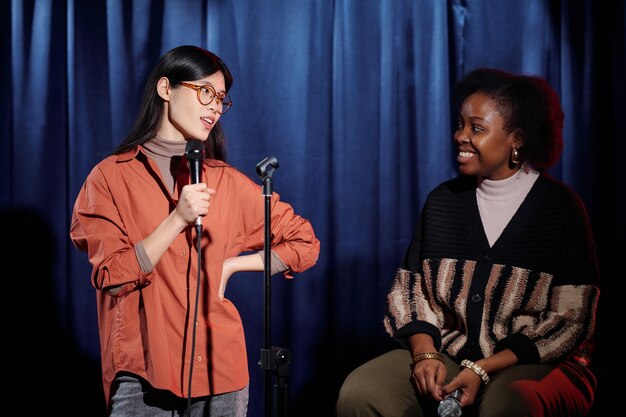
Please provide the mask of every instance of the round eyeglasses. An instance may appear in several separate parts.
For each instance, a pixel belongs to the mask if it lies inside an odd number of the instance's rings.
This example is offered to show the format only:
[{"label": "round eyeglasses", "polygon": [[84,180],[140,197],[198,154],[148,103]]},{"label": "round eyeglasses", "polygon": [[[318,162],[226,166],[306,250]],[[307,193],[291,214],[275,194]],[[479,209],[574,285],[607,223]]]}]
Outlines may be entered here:
[{"label": "round eyeglasses", "polygon": [[212,85],[198,85],[186,82],[178,81],[173,83],[179,84],[188,88],[196,90],[198,101],[203,105],[207,105],[213,102],[214,100],[217,105],[217,112],[224,115],[232,105],[232,99],[226,94],[218,94]]}]

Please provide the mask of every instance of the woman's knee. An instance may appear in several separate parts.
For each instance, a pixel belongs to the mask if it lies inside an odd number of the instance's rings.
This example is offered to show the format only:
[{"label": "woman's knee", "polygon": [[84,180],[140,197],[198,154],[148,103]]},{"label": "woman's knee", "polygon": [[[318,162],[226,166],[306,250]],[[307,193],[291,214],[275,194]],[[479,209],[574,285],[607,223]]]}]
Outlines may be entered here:
[{"label": "woman's knee", "polygon": [[340,389],[337,402],[337,416],[344,416],[361,415],[355,410],[364,409],[370,406],[370,401],[375,401],[375,398],[380,392],[376,386],[375,380],[368,371],[369,367],[365,364],[351,372],[344,381]]},{"label": "woman's knee", "polygon": [[406,407],[405,403],[415,402],[415,395],[410,382],[410,356],[407,351],[397,350],[377,357],[355,369],[345,380],[339,392],[337,403],[337,417],[363,416],[398,415],[394,412],[390,414],[389,410],[401,409]]},{"label": "woman's knee", "polygon": [[557,367],[538,364],[536,365],[522,365],[510,368],[495,376],[480,399],[480,417],[497,417],[505,415],[513,417],[544,416],[585,416],[593,402],[593,388],[595,381],[592,374],[564,372],[563,364]]}]

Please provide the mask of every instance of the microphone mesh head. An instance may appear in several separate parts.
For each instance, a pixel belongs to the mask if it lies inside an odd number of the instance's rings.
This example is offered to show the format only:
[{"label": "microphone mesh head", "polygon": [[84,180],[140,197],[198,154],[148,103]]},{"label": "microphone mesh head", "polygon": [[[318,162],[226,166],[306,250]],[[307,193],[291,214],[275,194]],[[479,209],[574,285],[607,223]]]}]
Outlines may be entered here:
[{"label": "microphone mesh head", "polygon": [[205,160],[205,147],[204,142],[196,139],[187,140],[185,153],[188,159],[199,160]]},{"label": "microphone mesh head", "polygon": [[451,396],[442,400],[439,404],[437,410],[439,417],[460,417],[462,414],[462,409],[460,404],[457,398]]}]

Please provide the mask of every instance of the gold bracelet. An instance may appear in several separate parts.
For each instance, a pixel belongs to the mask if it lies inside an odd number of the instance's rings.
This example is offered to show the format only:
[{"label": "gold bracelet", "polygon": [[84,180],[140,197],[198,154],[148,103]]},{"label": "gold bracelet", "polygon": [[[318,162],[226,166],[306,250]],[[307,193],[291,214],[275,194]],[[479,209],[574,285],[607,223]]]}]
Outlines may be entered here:
[{"label": "gold bracelet", "polygon": [[467,359],[465,359],[461,362],[460,367],[462,368],[466,368],[471,370],[479,376],[484,384],[487,385],[489,381],[489,376],[485,370],[481,367],[475,363]]},{"label": "gold bracelet", "polygon": [[444,359],[442,354],[438,352],[423,352],[425,353],[420,353],[413,356],[412,361],[412,366],[413,366],[418,362],[428,359],[434,359],[444,363]]}]

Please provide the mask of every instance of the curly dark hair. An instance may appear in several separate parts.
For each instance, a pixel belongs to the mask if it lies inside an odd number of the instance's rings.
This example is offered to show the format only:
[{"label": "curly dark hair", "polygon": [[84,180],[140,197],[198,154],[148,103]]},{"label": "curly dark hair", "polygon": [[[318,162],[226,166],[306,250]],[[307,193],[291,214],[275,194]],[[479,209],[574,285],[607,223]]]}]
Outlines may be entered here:
[{"label": "curly dark hair", "polygon": [[528,75],[517,75],[494,68],[478,68],[465,75],[453,88],[453,103],[455,114],[458,114],[460,107],[467,97],[477,92],[481,92],[495,101],[498,106],[498,110],[505,120],[505,131],[514,133],[523,145],[518,149],[521,159],[539,169],[545,169],[553,165],[559,158],[563,145],[562,135],[564,115],[557,93],[546,80],[538,76]]}]

